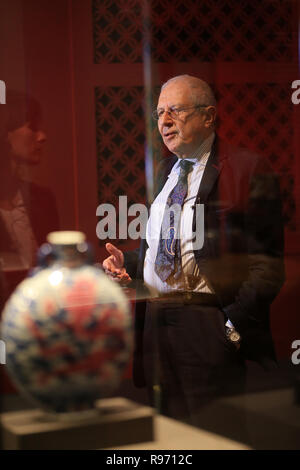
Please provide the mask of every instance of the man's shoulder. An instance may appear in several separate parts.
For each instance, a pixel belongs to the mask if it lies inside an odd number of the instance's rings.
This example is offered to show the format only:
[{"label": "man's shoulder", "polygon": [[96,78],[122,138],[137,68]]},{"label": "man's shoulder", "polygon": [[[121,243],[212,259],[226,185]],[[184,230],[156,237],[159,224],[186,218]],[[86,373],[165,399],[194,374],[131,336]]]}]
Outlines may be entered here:
[{"label": "man's shoulder", "polygon": [[238,145],[238,146],[220,138],[216,139],[216,150],[218,154],[219,161],[231,166],[233,170],[240,171],[246,171],[247,173],[255,171],[256,172],[264,172],[273,173],[273,169],[267,157],[258,152],[243,146]]}]

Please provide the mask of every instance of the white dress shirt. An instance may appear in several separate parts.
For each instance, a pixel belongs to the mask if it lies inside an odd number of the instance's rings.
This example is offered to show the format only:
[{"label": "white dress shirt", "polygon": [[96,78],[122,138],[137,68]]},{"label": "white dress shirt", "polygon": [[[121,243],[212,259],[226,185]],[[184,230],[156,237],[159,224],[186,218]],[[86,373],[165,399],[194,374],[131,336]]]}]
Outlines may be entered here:
[{"label": "white dress shirt", "polygon": [[180,240],[182,271],[178,279],[171,276],[164,283],[155,272],[154,268],[160,237],[161,226],[167,199],[171,191],[177,183],[180,172],[180,159],[175,163],[162,190],[158,195],[152,204],[146,232],[146,238],[148,245],[144,263],[144,280],[145,284],[149,289],[151,294],[155,296],[159,293],[165,293],[175,291],[187,291],[213,293],[212,287],[208,284],[208,280],[202,275],[194,257],[192,225],[194,213],[193,208],[207,161],[210,154],[212,145],[215,135],[213,132],[200,146],[196,158],[186,159],[194,162],[192,170],[188,175],[188,189],[181,213],[180,224]]}]

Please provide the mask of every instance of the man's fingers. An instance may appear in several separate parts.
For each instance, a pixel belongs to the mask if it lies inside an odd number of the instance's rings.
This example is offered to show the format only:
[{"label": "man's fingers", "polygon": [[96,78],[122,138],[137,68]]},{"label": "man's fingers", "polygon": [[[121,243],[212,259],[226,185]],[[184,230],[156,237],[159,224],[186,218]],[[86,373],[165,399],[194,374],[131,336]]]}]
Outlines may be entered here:
[{"label": "man's fingers", "polygon": [[110,253],[111,257],[110,257],[114,263],[116,268],[120,268],[123,267],[124,261],[124,256],[121,250],[120,251],[117,247],[110,243],[106,243],[106,248],[109,253]]},{"label": "man's fingers", "polygon": [[105,270],[114,271],[116,270],[115,263],[112,256],[110,256],[103,261],[102,265]]},{"label": "man's fingers", "polygon": [[123,266],[124,264],[124,256],[121,250],[120,251],[117,247],[110,243],[106,243],[106,248],[110,256],[103,261],[102,265],[106,273],[113,281],[126,284],[132,281],[126,270]]},{"label": "man's fingers", "polygon": [[108,269],[105,269],[105,274],[109,276],[111,280],[112,280],[121,284],[126,285],[132,281],[132,280],[128,273],[126,272],[124,268],[121,270],[112,271]]}]

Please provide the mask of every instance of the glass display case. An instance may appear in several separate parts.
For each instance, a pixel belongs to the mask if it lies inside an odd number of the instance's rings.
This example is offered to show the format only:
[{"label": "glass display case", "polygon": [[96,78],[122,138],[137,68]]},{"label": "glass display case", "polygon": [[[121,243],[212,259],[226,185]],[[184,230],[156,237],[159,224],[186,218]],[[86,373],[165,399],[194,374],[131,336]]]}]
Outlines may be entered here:
[{"label": "glass display case", "polygon": [[[229,0],[51,0],[2,0],[0,7],[0,298],[1,312],[12,293],[38,263],[37,251],[52,231],[82,231],[93,248],[93,264],[120,285],[130,304],[134,347],[119,386],[109,398],[126,399],[142,407],[150,407],[160,427],[159,433],[137,448],[150,449],[162,440],[164,448],[181,448],[175,433],[190,432],[197,442],[197,432],[215,434],[215,448],[241,448],[264,449],[300,449],[300,324],[298,312],[300,229],[300,151],[299,2],[292,0],[243,1]],[[2,413],[8,413],[32,409],[8,375],[5,342],[0,332],[0,387]],[[166,210],[174,201],[179,204],[179,218],[169,217],[168,238],[161,232]],[[184,174],[177,161],[190,160],[194,166]],[[155,202],[160,206],[160,215],[155,218]],[[207,441],[207,448],[214,448],[214,441]]]}]

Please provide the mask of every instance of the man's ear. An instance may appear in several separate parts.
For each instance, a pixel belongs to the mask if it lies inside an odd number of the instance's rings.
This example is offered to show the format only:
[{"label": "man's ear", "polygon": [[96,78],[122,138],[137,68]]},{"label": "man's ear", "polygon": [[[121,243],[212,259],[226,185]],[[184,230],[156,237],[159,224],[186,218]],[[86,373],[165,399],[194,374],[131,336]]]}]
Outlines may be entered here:
[{"label": "man's ear", "polygon": [[214,126],[213,125],[215,124],[217,112],[216,113],[216,108],[213,106],[208,106],[205,111],[205,116],[206,114],[205,121],[205,127],[209,128]]}]

